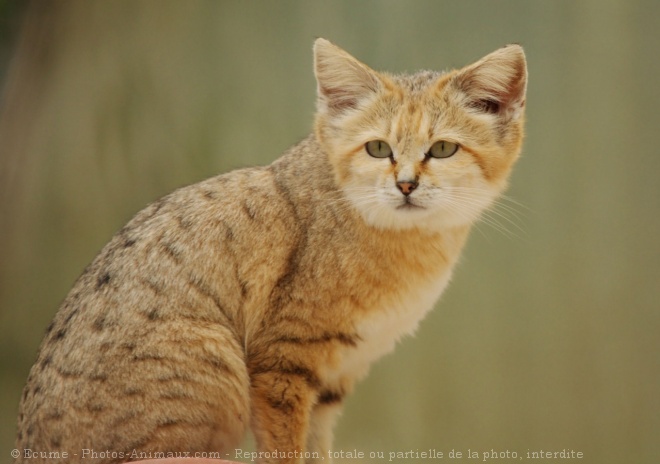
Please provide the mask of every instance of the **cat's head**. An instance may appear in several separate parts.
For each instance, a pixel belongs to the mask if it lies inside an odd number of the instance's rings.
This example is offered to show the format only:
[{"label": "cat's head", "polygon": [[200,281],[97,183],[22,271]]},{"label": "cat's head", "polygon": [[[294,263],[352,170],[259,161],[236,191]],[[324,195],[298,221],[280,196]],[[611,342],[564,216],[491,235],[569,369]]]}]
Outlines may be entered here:
[{"label": "cat's head", "polygon": [[523,135],[523,118],[527,75],[524,51],[517,45],[507,46],[462,69],[444,73],[426,71],[411,75],[397,76],[374,71],[325,39],[317,39],[314,46],[315,73],[318,85],[318,98],[315,131],[317,138],[329,157],[337,183],[348,201],[370,225],[381,228],[440,228],[471,224],[492,203],[505,188],[510,171],[520,152]]}]

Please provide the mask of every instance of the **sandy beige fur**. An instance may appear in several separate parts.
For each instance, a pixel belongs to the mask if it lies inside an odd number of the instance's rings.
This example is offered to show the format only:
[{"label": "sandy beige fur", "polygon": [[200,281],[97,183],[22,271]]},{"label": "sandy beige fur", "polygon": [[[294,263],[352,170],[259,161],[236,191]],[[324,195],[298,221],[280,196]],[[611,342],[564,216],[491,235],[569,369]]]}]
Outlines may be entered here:
[{"label": "sandy beige fur", "polygon": [[[301,462],[300,453],[319,452],[327,460],[332,444],[332,429],[344,399],[375,359],[392,350],[398,338],[411,333],[445,288],[472,224],[502,191],[521,147],[526,79],[525,55],[519,46],[508,46],[461,70],[444,73],[425,72],[403,76],[377,73],[326,40],[317,39],[314,50],[319,102],[314,133],[269,166],[234,171],[176,191],[139,212],[103,249],[72,288],[47,331],[21,400],[16,448],[40,452],[69,452],[67,459],[19,459],[15,462],[79,462],[85,449],[116,454],[84,462],[113,463],[128,460],[133,451],[172,452],[220,451],[231,454],[251,425],[261,452],[281,452],[260,462]],[[439,160],[425,155],[439,139],[459,145],[457,153]],[[391,158],[370,157],[364,145],[371,140],[383,140],[393,149]]]}]

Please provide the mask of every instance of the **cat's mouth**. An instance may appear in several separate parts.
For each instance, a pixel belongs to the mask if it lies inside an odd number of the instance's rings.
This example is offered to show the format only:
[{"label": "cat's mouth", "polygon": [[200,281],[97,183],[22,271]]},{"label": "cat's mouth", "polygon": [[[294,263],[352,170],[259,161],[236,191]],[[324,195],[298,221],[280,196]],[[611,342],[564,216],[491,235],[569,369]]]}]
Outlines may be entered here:
[{"label": "cat's mouth", "polygon": [[402,203],[395,208],[398,210],[406,210],[408,211],[425,209],[424,207],[414,203],[409,197],[406,197]]}]

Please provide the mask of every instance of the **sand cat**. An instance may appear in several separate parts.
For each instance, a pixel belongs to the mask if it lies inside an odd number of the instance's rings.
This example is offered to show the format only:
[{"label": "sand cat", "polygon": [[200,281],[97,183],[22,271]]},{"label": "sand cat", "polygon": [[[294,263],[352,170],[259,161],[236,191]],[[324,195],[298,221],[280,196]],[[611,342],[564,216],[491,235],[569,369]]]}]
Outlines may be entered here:
[{"label": "sand cat", "polygon": [[236,170],[175,191],[139,212],[105,247],[77,281],[49,327],[21,400],[17,444],[22,456],[16,462],[118,462],[173,453],[219,452],[214,457],[230,458],[249,426],[256,437],[258,460],[263,463],[315,462],[332,449],[332,430],[343,401],[374,360],[391,351],[402,335],[411,334],[445,289],[473,223],[506,187],[507,179],[521,149],[527,73],[524,52],[517,44],[505,47],[460,70],[397,75],[376,72],[324,38],[314,43],[314,66],[319,97],[313,133],[268,166]]}]

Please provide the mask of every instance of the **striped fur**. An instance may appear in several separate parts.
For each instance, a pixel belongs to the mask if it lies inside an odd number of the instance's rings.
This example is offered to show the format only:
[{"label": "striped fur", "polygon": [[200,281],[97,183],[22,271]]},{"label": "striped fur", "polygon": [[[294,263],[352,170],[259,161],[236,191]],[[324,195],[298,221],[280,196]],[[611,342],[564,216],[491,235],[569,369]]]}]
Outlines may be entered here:
[{"label": "striped fur", "polygon": [[[68,451],[67,459],[33,459],[29,462],[79,462],[83,449],[116,451],[93,462],[121,463],[132,450],[176,452],[216,451],[231,453],[251,425],[260,451],[301,451],[326,453],[332,442],[332,430],[343,401],[374,360],[392,350],[402,335],[412,333],[445,288],[473,222],[500,195],[521,146],[526,75],[524,54],[519,46],[508,46],[463,69],[446,73],[422,72],[408,77],[377,73],[324,39],[315,42],[315,69],[318,85],[318,109],[314,133],[269,166],[237,170],[176,191],[139,212],[105,247],[77,281],[49,327],[23,393],[20,407],[17,449]],[[432,159],[424,155],[437,139],[457,143],[461,148],[449,159]],[[393,157],[379,160],[366,154],[365,143],[371,140],[385,140],[393,149]],[[417,188],[406,198],[396,187],[396,181],[413,180]],[[292,454],[261,462],[298,462]]]}]

